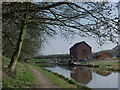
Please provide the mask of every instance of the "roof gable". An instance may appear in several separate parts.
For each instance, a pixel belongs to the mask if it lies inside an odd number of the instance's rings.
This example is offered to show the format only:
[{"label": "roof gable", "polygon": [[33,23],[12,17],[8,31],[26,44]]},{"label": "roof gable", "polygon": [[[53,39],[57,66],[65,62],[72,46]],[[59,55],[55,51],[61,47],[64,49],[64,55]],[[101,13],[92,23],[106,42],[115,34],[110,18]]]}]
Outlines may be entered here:
[{"label": "roof gable", "polygon": [[110,53],[106,52],[102,52],[100,54],[112,55]]},{"label": "roof gable", "polygon": [[69,50],[71,50],[73,48],[77,48],[80,44],[85,43],[88,47],[92,48],[84,41],[77,43],[72,46]]}]

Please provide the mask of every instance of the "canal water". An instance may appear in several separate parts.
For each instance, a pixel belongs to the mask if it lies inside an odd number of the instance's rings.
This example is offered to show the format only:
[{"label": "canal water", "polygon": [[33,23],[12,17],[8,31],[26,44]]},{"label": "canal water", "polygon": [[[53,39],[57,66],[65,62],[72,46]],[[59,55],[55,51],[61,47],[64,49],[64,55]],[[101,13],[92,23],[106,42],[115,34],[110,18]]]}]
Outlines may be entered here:
[{"label": "canal water", "polygon": [[118,88],[118,74],[120,73],[115,72],[111,72],[97,69],[93,69],[78,67],[79,66],[75,67],[73,67],[63,66],[65,67],[61,66],[63,67],[57,66],[53,67],[44,67],[47,69],[52,71],[53,72],[54,72],[64,75],[64,76],[70,78],[68,79],[72,79],[83,85],[85,85],[92,88]]}]

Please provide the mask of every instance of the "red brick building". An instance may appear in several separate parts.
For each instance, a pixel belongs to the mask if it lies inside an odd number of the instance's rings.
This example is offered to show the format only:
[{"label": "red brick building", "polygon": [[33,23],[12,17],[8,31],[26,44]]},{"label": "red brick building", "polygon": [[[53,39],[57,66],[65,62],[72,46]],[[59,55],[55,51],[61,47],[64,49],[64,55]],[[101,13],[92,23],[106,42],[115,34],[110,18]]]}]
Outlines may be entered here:
[{"label": "red brick building", "polygon": [[99,51],[101,52],[98,52],[94,54],[93,55],[93,59],[103,59],[112,58],[112,54],[108,53],[110,52],[103,51]]},{"label": "red brick building", "polygon": [[106,52],[102,52],[101,54],[100,52],[99,59],[105,59],[113,57],[112,56],[112,55]]},{"label": "red brick building", "polygon": [[85,58],[89,59],[90,57],[91,59],[92,52],[92,48],[84,41],[82,42],[80,42],[75,44],[69,49],[70,51],[70,56],[76,59]]}]

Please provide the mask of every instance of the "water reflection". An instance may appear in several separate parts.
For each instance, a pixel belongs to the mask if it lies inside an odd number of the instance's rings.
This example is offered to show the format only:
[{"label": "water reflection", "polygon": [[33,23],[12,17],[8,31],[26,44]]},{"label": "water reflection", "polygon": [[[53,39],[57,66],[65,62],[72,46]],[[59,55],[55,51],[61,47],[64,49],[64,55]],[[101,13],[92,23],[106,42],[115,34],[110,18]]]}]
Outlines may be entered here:
[{"label": "water reflection", "polygon": [[112,73],[108,71],[96,70],[95,71],[98,75],[105,76],[105,77],[111,74]]},{"label": "water reflection", "polygon": [[101,70],[97,69],[82,68],[80,67],[68,67],[66,66],[62,67],[56,66],[58,67],[49,67],[45,68],[48,69],[54,72],[56,72],[65,76],[65,77],[69,77],[68,78],[76,80],[78,83],[83,84],[92,88],[118,88],[118,73],[115,73]]},{"label": "water reflection", "polygon": [[71,78],[75,80],[80,83],[85,84],[90,83],[88,82],[92,80],[92,70],[88,69],[86,69],[75,67],[77,68],[73,69],[74,72],[70,74]]}]

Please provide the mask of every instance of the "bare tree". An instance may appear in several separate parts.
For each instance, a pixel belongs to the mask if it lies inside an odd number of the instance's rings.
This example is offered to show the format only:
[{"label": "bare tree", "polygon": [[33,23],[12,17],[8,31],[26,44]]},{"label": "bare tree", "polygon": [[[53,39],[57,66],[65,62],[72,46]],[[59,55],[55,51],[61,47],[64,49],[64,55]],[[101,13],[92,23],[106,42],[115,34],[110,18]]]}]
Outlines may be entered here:
[{"label": "bare tree", "polygon": [[18,42],[16,46],[16,49],[11,59],[11,62],[9,66],[9,70],[13,72],[15,68],[16,63],[20,55],[21,50],[25,36],[26,32],[29,30],[29,26],[33,25],[37,27],[34,28],[34,30],[38,30],[38,29],[45,35],[49,35],[51,36],[55,34],[59,31],[64,34],[68,33],[69,34],[75,34],[77,29],[77,33],[82,36],[92,36],[95,38],[97,38],[102,44],[101,40],[102,41],[108,40],[113,41],[117,38],[118,32],[118,26],[117,28],[118,22],[118,17],[115,13],[115,15],[112,15],[113,7],[117,7],[115,3],[99,2],[83,2],[79,3],[63,2],[45,2],[33,3],[28,2],[24,3],[3,3],[3,21],[8,22],[10,21],[13,24],[20,22],[18,26],[20,31],[19,34]]}]

